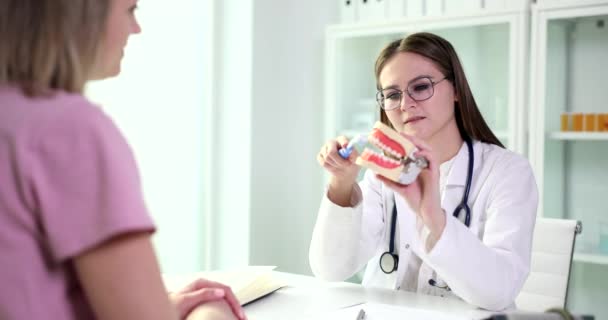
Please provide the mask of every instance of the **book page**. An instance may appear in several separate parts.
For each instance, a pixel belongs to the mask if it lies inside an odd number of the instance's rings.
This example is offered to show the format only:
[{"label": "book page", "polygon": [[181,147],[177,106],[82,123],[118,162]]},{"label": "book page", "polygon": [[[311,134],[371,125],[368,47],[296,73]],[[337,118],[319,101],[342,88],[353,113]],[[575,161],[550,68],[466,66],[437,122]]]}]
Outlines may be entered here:
[{"label": "book page", "polygon": [[279,289],[287,285],[272,277],[272,270],[277,267],[271,266],[251,266],[243,268],[223,271],[215,271],[201,272],[190,274],[168,275],[163,275],[163,280],[168,291],[177,291],[196,279],[202,278],[228,285],[236,295],[242,306]]}]

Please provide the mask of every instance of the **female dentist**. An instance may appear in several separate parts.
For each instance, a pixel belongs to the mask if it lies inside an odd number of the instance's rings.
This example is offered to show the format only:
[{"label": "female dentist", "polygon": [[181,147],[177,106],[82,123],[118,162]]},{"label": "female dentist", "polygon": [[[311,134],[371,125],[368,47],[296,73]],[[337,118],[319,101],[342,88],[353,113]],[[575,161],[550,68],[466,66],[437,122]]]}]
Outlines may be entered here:
[{"label": "female dentist", "polygon": [[328,141],[320,150],[316,160],[332,175],[327,190],[321,202],[309,252],[310,265],[315,276],[332,281],[344,281],[366,266],[362,285],[386,287],[434,295],[458,297],[473,305],[490,310],[500,310],[514,306],[514,301],[529,273],[532,237],[538,200],[536,184],[528,160],[505,149],[486,124],[477,106],[455,50],[447,40],[429,33],[418,33],[391,43],[380,53],[375,66],[381,121],[402,134],[418,148],[416,156],[428,159],[428,167],[421,172],[413,183],[406,185],[395,183],[368,170],[360,183],[355,182],[360,168],[354,163],[358,155],[356,150],[345,160],[337,152],[349,142],[343,137]]}]

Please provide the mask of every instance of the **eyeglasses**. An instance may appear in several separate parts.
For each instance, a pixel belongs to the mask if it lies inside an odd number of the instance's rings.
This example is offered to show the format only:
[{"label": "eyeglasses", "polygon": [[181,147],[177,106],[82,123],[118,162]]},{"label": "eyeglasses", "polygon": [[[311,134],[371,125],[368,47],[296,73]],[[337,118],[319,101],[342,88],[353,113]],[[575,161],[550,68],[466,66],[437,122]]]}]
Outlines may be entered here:
[{"label": "eyeglasses", "polygon": [[392,110],[400,107],[403,96],[406,92],[414,101],[418,102],[430,99],[434,93],[434,86],[447,78],[447,76],[437,81],[432,81],[430,77],[422,77],[412,81],[404,91],[394,88],[389,88],[378,91],[376,95],[376,100],[381,108],[385,110]]}]

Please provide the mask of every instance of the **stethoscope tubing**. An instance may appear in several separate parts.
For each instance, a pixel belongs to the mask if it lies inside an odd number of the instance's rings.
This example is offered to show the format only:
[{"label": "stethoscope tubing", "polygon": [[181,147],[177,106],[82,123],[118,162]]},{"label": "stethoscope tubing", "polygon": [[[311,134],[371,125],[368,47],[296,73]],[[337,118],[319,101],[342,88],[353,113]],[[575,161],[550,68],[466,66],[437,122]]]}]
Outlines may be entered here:
[{"label": "stethoscope tubing", "polygon": [[[465,188],[462,199],[458,206],[454,209],[453,216],[458,219],[462,210],[465,212],[465,219],[464,223],[466,227],[470,226],[471,211],[468,202],[472,179],[474,164],[474,155],[472,141],[467,137],[465,141],[468,151],[468,167]],[[396,202],[392,211],[391,228],[389,244],[389,251],[386,252],[381,256],[380,267],[384,273],[389,274],[397,270],[398,262],[398,256],[395,252],[395,238],[397,214]],[[393,258],[394,262],[392,270],[384,270],[382,260],[387,254]]]}]

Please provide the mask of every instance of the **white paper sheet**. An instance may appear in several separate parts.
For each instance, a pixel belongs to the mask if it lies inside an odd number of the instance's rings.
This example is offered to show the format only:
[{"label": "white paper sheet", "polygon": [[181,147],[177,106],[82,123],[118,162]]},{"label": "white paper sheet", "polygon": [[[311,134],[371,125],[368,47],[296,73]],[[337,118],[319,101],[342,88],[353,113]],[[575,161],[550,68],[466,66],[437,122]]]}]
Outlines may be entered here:
[{"label": "white paper sheet", "polygon": [[470,320],[469,318],[436,311],[426,310],[407,307],[375,303],[366,303],[337,310],[320,315],[317,317],[310,318],[310,320],[356,320],[360,310],[365,310],[365,316],[364,320]]}]

